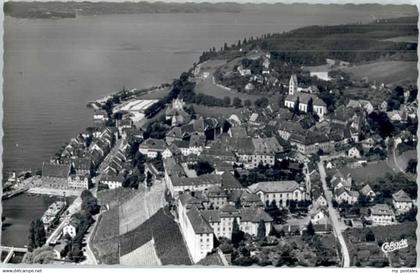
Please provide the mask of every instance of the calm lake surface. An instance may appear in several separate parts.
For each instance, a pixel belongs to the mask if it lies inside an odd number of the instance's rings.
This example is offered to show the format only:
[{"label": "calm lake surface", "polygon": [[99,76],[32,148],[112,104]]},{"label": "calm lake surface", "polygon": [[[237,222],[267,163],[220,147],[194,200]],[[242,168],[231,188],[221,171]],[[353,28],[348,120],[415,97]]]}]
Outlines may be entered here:
[{"label": "calm lake surface", "polygon": [[[264,33],[281,32],[308,25],[340,24],[354,22],[368,22],[375,18],[371,14],[361,11],[330,12],[328,8],[315,11],[307,8],[302,10],[297,14],[283,14],[276,12],[253,12],[234,14],[219,13],[205,14],[157,14],[84,16],[73,19],[18,19],[9,17],[5,17],[4,56],[4,104],[3,173],[30,168],[33,170],[40,169],[44,160],[48,160],[65,142],[93,123],[91,110],[86,107],[86,103],[120,89],[123,85],[129,88],[141,88],[168,82],[177,77],[197,60],[202,51],[214,46],[219,49],[226,41],[230,44],[251,36],[259,36]],[[20,246],[26,244],[29,224],[32,219],[41,216],[46,209],[55,199],[24,194],[3,202],[3,214],[6,218],[6,225],[2,233],[2,244]],[[397,13],[386,16],[398,17],[404,15]]]}]

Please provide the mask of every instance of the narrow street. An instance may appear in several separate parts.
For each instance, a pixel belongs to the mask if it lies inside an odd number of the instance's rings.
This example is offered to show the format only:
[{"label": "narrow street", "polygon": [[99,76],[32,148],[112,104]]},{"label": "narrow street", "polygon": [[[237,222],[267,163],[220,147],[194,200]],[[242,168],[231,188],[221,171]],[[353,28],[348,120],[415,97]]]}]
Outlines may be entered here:
[{"label": "narrow street", "polygon": [[98,264],[95,256],[91,248],[90,247],[90,240],[94,233],[94,231],[98,222],[99,215],[95,215],[94,218],[95,222],[90,226],[86,235],[85,234],[86,237],[85,242],[86,240],[86,245],[84,253],[86,257],[86,260],[81,263],[83,264],[92,265],[96,265]]},{"label": "narrow street", "polygon": [[[115,144],[114,145],[111,150],[101,163],[98,168],[97,172],[97,176],[92,178],[92,181],[95,186],[96,190],[98,187],[98,185],[102,175],[105,169],[109,164],[114,155],[116,154],[121,147],[123,140],[121,137],[120,139],[116,140]],[[93,188],[92,191],[93,193]]]},{"label": "narrow street", "polygon": [[343,267],[350,267],[350,257],[349,252],[342,233],[345,229],[345,225],[339,221],[339,217],[336,209],[333,208],[332,201],[332,192],[328,189],[326,181],[326,172],[324,166],[324,161],[322,160],[318,163],[318,167],[321,180],[324,193],[328,203],[328,210],[329,214],[333,227],[334,232],[339,241],[341,247],[341,251],[343,258]]}]

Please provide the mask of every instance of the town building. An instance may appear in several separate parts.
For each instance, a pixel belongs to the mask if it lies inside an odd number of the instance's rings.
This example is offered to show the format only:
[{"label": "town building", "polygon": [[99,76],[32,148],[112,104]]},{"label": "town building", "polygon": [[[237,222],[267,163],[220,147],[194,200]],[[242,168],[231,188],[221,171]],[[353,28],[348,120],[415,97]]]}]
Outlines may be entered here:
[{"label": "town building", "polygon": [[209,253],[211,252],[214,246],[213,237],[213,230],[209,223],[205,220],[196,207],[188,209],[182,205],[178,205],[178,210],[179,224],[181,228],[181,231],[192,259],[193,263],[196,263],[205,257]]},{"label": "town building", "polygon": [[78,229],[78,228],[80,224],[80,220],[77,218],[73,216],[65,225],[63,229],[63,236],[69,235],[72,239],[73,238],[76,236]]},{"label": "town building", "polygon": [[373,224],[378,225],[390,225],[394,223],[395,223],[395,217],[394,213],[390,207],[389,209],[389,206],[385,204],[377,204],[372,207],[370,207],[370,218]]},{"label": "town building", "polygon": [[155,158],[157,157],[159,153],[161,153],[165,150],[166,146],[164,141],[160,139],[157,139],[149,138],[140,144],[139,148],[139,152],[145,155],[149,158]]},{"label": "town building", "polygon": [[366,197],[370,199],[373,199],[376,195],[376,194],[372,189],[369,184],[366,184],[360,191],[361,194]]},{"label": "town building", "polygon": [[296,74],[293,74],[289,82],[289,93],[285,99],[285,107],[293,109],[296,102],[299,102],[299,110],[303,112],[308,112],[308,103],[312,102],[313,110],[321,119],[327,112],[327,108],[325,102],[323,101],[316,95],[302,92],[299,92]]},{"label": "town building", "polygon": [[107,174],[103,174],[100,179],[100,183],[107,185],[109,188],[110,189],[114,189],[122,187],[123,179],[123,177],[115,175]]},{"label": "town building", "polygon": [[79,175],[75,174],[77,175],[70,175],[68,178],[68,186],[69,188],[84,189],[88,189],[89,187],[89,176],[87,175]]},{"label": "town building", "polygon": [[290,201],[302,201],[306,200],[306,190],[295,181],[288,180],[286,181],[278,181],[260,182],[252,185],[248,187],[251,192],[257,194],[260,198],[263,203],[267,206],[271,205],[274,201],[277,206],[287,207]]},{"label": "town building", "polygon": [[253,138],[252,141],[254,147],[254,151],[251,157],[251,163],[253,167],[257,167],[260,164],[271,166],[275,165],[275,155],[283,151],[283,147],[279,143],[275,137],[270,137],[268,138]]},{"label": "town building", "polygon": [[187,124],[191,119],[190,115],[184,110],[185,102],[181,99],[178,98],[173,100],[171,105],[167,108],[166,113],[166,120],[170,121],[172,126],[177,126],[185,124]]},{"label": "town building", "polygon": [[334,150],[335,145],[334,142],[329,139],[327,135],[318,132],[308,131],[308,130],[303,134],[292,134],[289,139],[291,145],[296,147],[298,152],[304,155],[315,154],[319,151],[323,151],[324,153],[328,153]]},{"label": "town building", "polygon": [[413,206],[413,202],[412,200],[405,191],[401,190],[392,195],[392,202],[394,207],[398,214],[400,214],[408,212]]},{"label": "town building", "polygon": [[340,204],[345,203],[350,204],[354,204],[358,202],[359,194],[357,191],[353,191],[349,190],[344,187],[341,187],[334,190],[334,197],[337,203]]}]

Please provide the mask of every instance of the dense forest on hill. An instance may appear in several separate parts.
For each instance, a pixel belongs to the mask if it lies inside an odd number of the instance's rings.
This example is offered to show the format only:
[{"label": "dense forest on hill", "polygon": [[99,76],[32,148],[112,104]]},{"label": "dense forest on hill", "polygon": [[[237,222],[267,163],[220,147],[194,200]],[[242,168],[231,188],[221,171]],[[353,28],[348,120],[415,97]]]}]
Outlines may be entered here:
[{"label": "dense forest on hill", "polygon": [[218,51],[214,48],[208,51],[204,52],[200,58],[200,62],[210,59],[231,59],[245,55],[251,51],[256,49],[260,49],[271,53],[273,60],[303,65],[317,65],[324,64],[326,58],[337,59],[354,63],[368,62],[382,58],[417,61],[417,43],[409,42],[403,42],[385,41],[385,39],[401,36],[418,36],[417,21],[417,17],[402,17],[404,18],[385,19],[366,24],[354,24],[330,26],[310,26],[283,33],[267,34],[257,38],[251,37],[230,46],[226,45]]}]

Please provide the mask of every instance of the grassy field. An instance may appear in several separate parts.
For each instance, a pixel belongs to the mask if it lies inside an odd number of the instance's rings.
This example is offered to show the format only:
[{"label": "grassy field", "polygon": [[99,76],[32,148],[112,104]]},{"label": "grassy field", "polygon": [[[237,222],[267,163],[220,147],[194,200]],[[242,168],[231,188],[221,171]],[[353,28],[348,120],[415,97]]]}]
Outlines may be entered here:
[{"label": "grassy field", "polygon": [[373,81],[382,82],[388,84],[415,83],[417,79],[417,62],[395,61],[379,61],[376,62],[344,68],[343,71],[350,73],[354,78],[359,80],[364,77],[368,77],[368,81]]},{"label": "grassy field", "polygon": [[399,36],[391,38],[385,39],[384,40],[384,41],[401,42],[417,43],[418,41],[418,37],[414,35],[410,35],[408,36]]},{"label": "grassy field", "polygon": [[262,96],[257,95],[253,95],[242,93],[237,92],[236,90],[232,90],[224,88],[218,85],[213,82],[213,74],[217,68],[225,63],[224,61],[216,60],[214,61],[209,61],[205,63],[201,66],[200,72],[207,72],[210,74],[207,78],[203,79],[197,81],[197,84],[195,90],[196,94],[201,93],[206,95],[210,95],[219,98],[223,98],[227,96],[231,98],[238,97],[243,100],[250,99],[248,100],[254,101]]},{"label": "grassy field", "polygon": [[347,96],[354,99],[362,99],[369,100],[372,104],[374,106],[380,105],[383,101],[388,99],[389,95],[386,91],[382,90],[373,90],[369,88],[351,87],[349,88],[344,90],[343,93]]},{"label": "grassy field", "polygon": [[169,93],[170,89],[171,88],[160,88],[162,89],[158,89],[150,91],[147,93],[143,94],[137,97],[140,99],[160,99],[164,97]]},{"label": "grassy field", "polygon": [[386,162],[387,161],[378,161],[370,163],[365,167],[351,168],[346,166],[342,168],[339,169],[341,173],[345,176],[349,173],[350,173],[352,177],[356,184],[357,185],[364,184],[368,181],[372,181],[376,179],[376,178],[383,177],[388,173],[394,173],[392,169],[390,169]]}]

